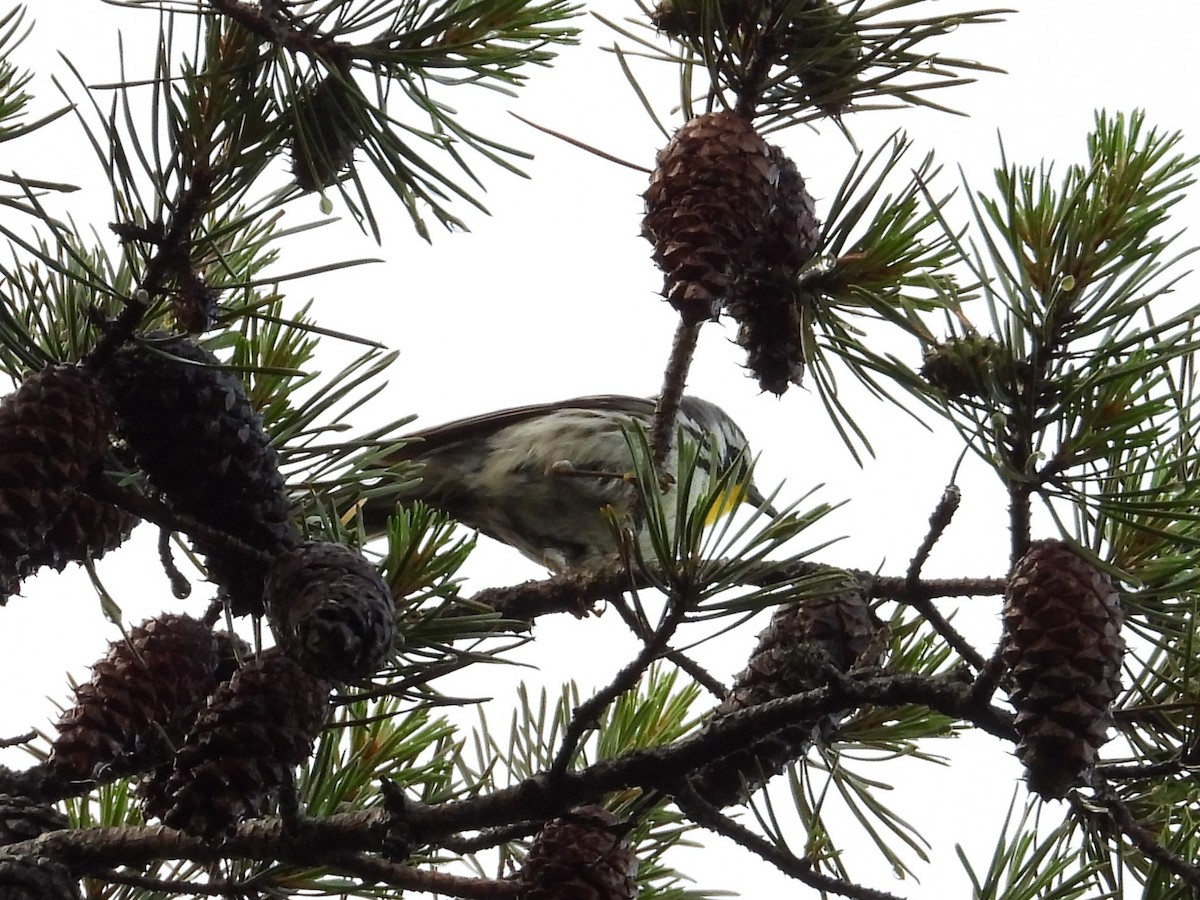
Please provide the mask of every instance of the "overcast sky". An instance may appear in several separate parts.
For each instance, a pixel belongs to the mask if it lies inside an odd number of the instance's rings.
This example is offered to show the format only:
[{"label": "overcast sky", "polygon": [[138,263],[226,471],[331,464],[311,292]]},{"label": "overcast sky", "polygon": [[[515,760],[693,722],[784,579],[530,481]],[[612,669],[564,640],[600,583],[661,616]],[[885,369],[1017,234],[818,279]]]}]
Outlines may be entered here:
[{"label": "overcast sky", "polygon": [[[471,234],[435,234],[432,247],[411,236],[397,216],[378,249],[346,223],[325,231],[302,265],[350,256],[383,254],[386,264],[292,286],[294,301],[315,297],[314,312],[325,325],[382,339],[402,351],[387,397],[390,413],[416,412],[426,424],[502,406],[600,392],[650,394],[657,391],[676,316],[656,295],[662,280],[639,233],[645,175],[600,159],[520,124],[508,110],[646,167],[664,139],[638,104],[612,56],[597,49],[615,36],[594,19],[584,19],[585,46],[568,50],[554,70],[537,70],[518,101],[469,89],[451,98],[478,130],[534,152],[526,181],[480,163],[491,219],[462,207]],[[1156,0],[1138,5],[1113,0],[1034,0],[1002,24],[962,28],[951,38],[952,52],[1008,70],[938,97],[971,116],[905,111],[851,116],[847,122],[861,148],[872,151],[892,130],[905,129],[914,142],[913,161],[936,149],[948,188],[962,171],[982,188],[999,157],[998,134],[1015,162],[1080,161],[1094,110],[1146,110],[1150,125],[1185,132],[1184,152],[1200,153],[1199,63],[1194,48],[1200,9],[1192,0]],[[854,409],[872,427],[880,457],[859,469],[832,433],[815,393],[795,388],[781,400],[762,395],[744,372],[728,326],[706,326],[691,379],[691,390],[720,403],[738,418],[761,454],[760,479],[769,489],[786,479],[785,499],[823,483],[822,501],[852,500],[821,536],[849,536],[824,557],[831,561],[894,573],[903,571],[961,448],[862,397]],[[5,735],[54,718],[43,695],[64,695],[64,669],[79,674],[113,636],[84,577],[75,572],[40,581],[0,612],[0,674],[29,704],[6,702]],[[951,844],[980,822],[976,846],[987,847],[995,830],[983,810],[1005,807],[1018,771],[1006,748],[980,741],[981,768],[935,771],[895,793],[925,802],[917,820],[953,825],[931,831],[939,865],[918,885],[894,882],[877,867],[868,867],[873,886],[911,896],[966,896]],[[32,90],[52,98],[48,74],[65,72],[53,49],[63,49],[92,82],[116,80],[115,28],[124,28],[132,73],[148,74],[156,16],[86,0],[55,0],[53,20],[42,21],[21,58],[42,71]],[[1007,552],[1003,498],[987,478],[970,476],[959,523],[942,542],[926,570],[935,575],[1001,575]],[[601,620],[541,623],[537,633],[538,659],[549,684],[567,676],[600,681],[627,648],[612,615]],[[41,167],[29,174],[48,178],[70,167],[71,180],[89,187],[70,212],[102,228],[109,218],[106,187],[74,124],[65,120],[33,141]],[[789,151],[820,204],[831,196],[849,163],[850,147],[834,129],[801,127],[771,137]],[[154,534],[141,528],[134,545],[99,566],[133,623],[163,608],[202,610],[170,599],[165,578],[125,564],[125,557],[152,552]],[[705,883],[763,897],[768,889],[808,896],[759,865],[745,868],[736,853],[718,859]],[[484,545],[468,568],[474,586],[505,584],[540,575],[538,569],[507,548]],[[643,63],[637,70],[668,121],[675,71]],[[586,671],[575,648],[613,641],[612,658]],[[731,642],[722,677],[735,672],[754,638],[752,628]],[[968,619],[986,636],[998,611],[994,600]],[[611,18],[637,14],[634,4],[604,0],[595,7]],[[1177,226],[1193,225],[1200,207],[1193,199],[1180,209]],[[319,216],[315,200],[289,214],[297,222]],[[995,790],[980,791],[981,771],[989,774]],[[884,765],[871,772],[888,781],[893,772]],[[747,874],[773,880],[747,886]]]}]

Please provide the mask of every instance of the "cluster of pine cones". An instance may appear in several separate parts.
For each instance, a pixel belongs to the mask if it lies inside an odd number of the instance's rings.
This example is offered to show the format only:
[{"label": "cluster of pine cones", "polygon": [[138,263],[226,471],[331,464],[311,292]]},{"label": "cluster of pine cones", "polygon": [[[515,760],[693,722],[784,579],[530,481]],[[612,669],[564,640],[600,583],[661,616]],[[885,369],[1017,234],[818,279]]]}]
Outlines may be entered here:
[{"label": "cluster of pine cones", "polygon": [[[395,637],[394,601],[374,566],[349,546],[300,539],[275,452],[240,380],[191,339],[151,335],[78,365],[52,365],[30,376],[0,403],[0,589],[5,600],[20,589],[20,581],[44,567],[93,560],[122,544],[138,520],[119,502],[148,497],[194,545],[233,615],[266,615],[279,646],[256,657],[238,640],[186,615],[164,615],[136,627],[93,667],[91,681],[76,688],[76,705],[64,713],[47,767],[56,784],[142,775],[146,814],[191,833],[214,836],[268,809],[295,766],[307,758],[325,720],[331,682],[368,678],[384,665]],[[132,486],[114,490],[104,469],[118,461]]]},{"label": "cluster of pine cones", "polygon": [[686,322],[697,323],[727,313],[739,323],[738,341],[748,352],[747,364],[764,389],[779,394],[802,378],[804,363],[802,340],[803,295],[798,274],[817,252],[820,226],[814,212],[814,203],[794,163],[779,148],[766,143],[746,117],[730,110],[699,115],[681,127],[660,154],[645,197],[646,209],[642,232],[654,245],[653,258],[664,273],[664,295]]},{"label": "cluster of pine cones", "polygon": [[849,110],[862,75],[863,43],[852,10],[828,0],[750,0],[660,0],[651,17],[660,31],[697,49],[713,41],[759,54],[759,75],[717,62],[721,84],[737,96],[736,108],[706,112],[685,123],[660,152],[645,197],[642,233],[653,245],[653,258],[664,274],[663,295],[690,325],[728,314],[739,324],[737,340],[747,352],[747,365],[763,389],[780,395],[803,378],[814,295],[801,278],[822,245],[814,201],[796,165],[781,148],[767,143],[753,124],[766,78],[799,82],[808,105],[824,115],[837,117]]},{"label": "cluster of pine cones", "polygon": [[[1124,648],[1119,594],[1109,578],[1063,541],[1035,541],[1013,569],[1005,596],[1001,653],[1019,741],[1015,752],[1025,766],[1028,788],[1045,799],[1058,799],[1085,782],[1113,722],[1112,706],[1120,690],[1120,670]],[[747,665],[710,718],[707,729],[740,710],[822,687],[837,673],[877,670],[883,663],[887,631],[857,590],[781,605],[760,637]],[[741,802],[814,745],[827,745],[849,710],[832,710],[822,715],[805,718],[749,744],[735,747],[691,778],[692,787],[706,800],[719,808]]]}]

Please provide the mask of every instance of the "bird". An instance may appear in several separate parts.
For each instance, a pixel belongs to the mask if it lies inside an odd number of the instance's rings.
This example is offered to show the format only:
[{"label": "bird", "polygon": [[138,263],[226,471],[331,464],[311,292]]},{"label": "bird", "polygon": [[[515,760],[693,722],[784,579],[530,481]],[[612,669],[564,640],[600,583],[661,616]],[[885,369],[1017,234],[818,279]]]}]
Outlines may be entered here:
[{"label": "bird", "polygon": [[[404,464],[413,464],[418,478],[395,491],[375,492],[359,502],[359,513],[368,535],[382,534],[398,502],[420,500],[468,526],[511,547],[555,573],[597,563],[618,550],[610,515],[642,534],[631,437],[639,429],[648,435],[656,408],[655,398],[607,394],[502,409],[438,425],[402,436],[400,448],[383,457],[380,464],[410,473]],[[719,474],[732,469],[727,492],[712,506],[711,519],[747,502],[771,515],[778,515],[752,481],[748,441],[739,426],[718,405],[686,394],[678,405],[678,432],[699,447],[695,473],[689,483],[689,504],[709,489],[715,464]],[[676,505],[677,456],[671,452],[665,464],[663,507],[672,518]]]}]

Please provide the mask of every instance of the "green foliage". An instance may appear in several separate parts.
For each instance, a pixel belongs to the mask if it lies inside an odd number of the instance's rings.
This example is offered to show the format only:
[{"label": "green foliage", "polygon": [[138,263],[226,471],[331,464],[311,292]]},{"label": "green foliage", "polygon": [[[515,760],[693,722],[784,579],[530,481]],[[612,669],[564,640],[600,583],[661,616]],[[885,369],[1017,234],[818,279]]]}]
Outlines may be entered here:
[{"label": "green foliage", "polygon": [[877,324],[922,338],[929,333],[921,315],[944,308],[947,298],[960,293],[956,269],[960,253],[953,236],[941,229],[937,210],[949,200],[949,196],[931,197],[931,183],[940,170],[930,153],[917,165],[902,188],[893,193],[890,186],[912,145],[906,136],[894,135],[869,156],[860,152],[831,201],[821,236],[821,254],[799,280],[804,296],[802,338],[817,392],[848,447],[858,459],[858,446],[873,453],[870,441],[850,410],[838,398],[837,371],[831,363],[834,357],[847,366],[851,375],[876,395],[890,398],[894,373],[885,369],[886,381],[877,378],[872,370],[878,353],[870,348],[884,336]]},{"label": "green foliage", "polygon": [[[689,734],[696,721],[693,708],[699,693],[697,686],[682,681],[680,673],[654,665],[635,688],[621,694],[597,721],[570,764],[577,769],[597,760],[616,758],[633,751],[668,746]],[[459,759],[468,783],[485,788],[519,782],[551,766],[558,742],[570,724],[580,698],[575,684],[567,684],[557,700],[544,692],[533,699],[522,685],[506,740],[495,735],[482,708],[473,741],[475,762]],[[647,808],[636,790],[612,796],[607,806],[619,815],[640,811],[628,835],[639,860],[637,896],[666,900],[701,900],[723,894],[685,886],[686,877],[667,863],[671,847],[690,845],[695,827],[677,811],[658,802]],[[523,857],[523,847],[515,844],[500,848],[501,863],[519,864]]]},{"label": "green foliage", "polygon": [[[698,620],[763,608],[829,592],[845,581],[839,572],[821,571],[774,581],[762,571],[765,562],[834,509],[823,503],[806,512],[796,511],[801,500],[772,517],[760,508],[743,521],[737,515],[718,518],[745,497],[746,485],[752,481],[753,465],[741,460],[723,466],[713,447],[702,448],[681,431],[671,452],[675,455],[675,491],[668,499],[659,488],[660,482],[646,434],[639,430],[626,434],[633,455],[639,506],[649,544],[648,554],[639,546],[630,547],[656,588],[687,607],[689,618]],[[784,569],[818,552],[825,543],[796,552],[769,564]],[[704,490],[699,490],[701,472],[720,473]],[[746,586],[755,579],[761,583],[747,592]],[[735,597],[728,596],[729,589],[738,591]]]},{"label": "green foliage", "polygon": [[674,40],[668,51],[642,32],[602,20],[641,48],[638,54],[682,68],[682,108],[690,119],[698,106],[750,109],[766,131],[833,116],[838,119],[849,112],[913,105],[950,111],[927,95],[932,91],[971,82],[975,72],[998,71],[976,61],[952,57],[935,49],[940,38],[964,25],[996,23],[1008,9],[965,10],[935,15],[891,16],[900,10],[920,5],[921,0],[889,0],[872,5],[856,0],[792,0],[783,3],[770,0],[661,0],[656,7],[638,3],[660,31]]},{"label": "green foliage", "polygon": [[1121,895],[1100,889],[1097,876],[1103,865],[1098,860],[1085,861],[1082,848],[1072,845],[1071,828],[1064,823],[1043,837],[1038,834],[1035,804],[1027,804],[1014,821],[1017,804],[1015,797],[1004,820],[995,851],[984,872],[979,872],[970,863],[961,847],[957,847],[959,858],[971,881],[973,900],[1071,900],[1085,896],[1096,899]]}]

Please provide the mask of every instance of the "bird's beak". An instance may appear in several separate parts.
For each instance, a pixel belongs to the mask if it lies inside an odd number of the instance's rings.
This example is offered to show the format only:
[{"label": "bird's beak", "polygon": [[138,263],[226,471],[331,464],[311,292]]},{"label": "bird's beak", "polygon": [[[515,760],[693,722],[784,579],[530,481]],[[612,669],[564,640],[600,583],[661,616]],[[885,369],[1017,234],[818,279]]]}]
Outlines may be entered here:
[{"label": "bird's beak", "polygon": [[754,505],[758,509],[770,516],[775,517],[779,516],[779,511],[772,506],[767,499],[757,488],[753,483],[748,483],[745,487],[744,502]]}]

